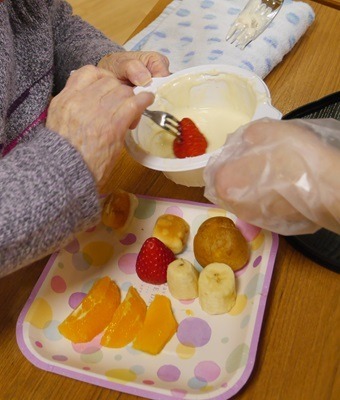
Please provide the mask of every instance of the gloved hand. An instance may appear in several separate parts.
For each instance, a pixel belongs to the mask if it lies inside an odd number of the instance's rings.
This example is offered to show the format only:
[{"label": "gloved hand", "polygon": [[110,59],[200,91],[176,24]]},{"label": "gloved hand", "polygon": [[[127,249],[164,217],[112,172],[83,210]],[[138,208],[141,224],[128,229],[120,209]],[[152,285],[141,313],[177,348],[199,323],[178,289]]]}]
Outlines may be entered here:
[{"label": "gloved hand", "polygon": [[267,119],[262,119],[242,127],[234,133],[228,136],[226,143],[219,155],[210,159],[204,173],[205,186],[205,195],[209,200],[233,213],[246,222],[283,235],[291,235],[312,233],[322,227],[340,234],[340,122],[332,119],[279,121]]}]

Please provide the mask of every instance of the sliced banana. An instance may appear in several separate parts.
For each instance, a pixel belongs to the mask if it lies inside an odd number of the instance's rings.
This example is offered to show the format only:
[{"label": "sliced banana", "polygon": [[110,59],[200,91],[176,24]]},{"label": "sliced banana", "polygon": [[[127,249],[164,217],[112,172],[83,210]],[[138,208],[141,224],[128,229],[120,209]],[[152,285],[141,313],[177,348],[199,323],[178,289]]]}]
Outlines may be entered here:
[{"label": "sliced banana", "polygon": [[198,282],[199,300],[202,310],[212,315],[227,313],[235,305],[236,300],[235,276],[232,269],[227,264],[221,263],[211,263],[204,268],[200,273]]},{"label": "sliced banana", "polygon": [[167,274],[167,281],[169,290],[172,296],[179,300],[186,300],[193,299],[198,297],[198,279],[199,273],[191,263],[184,259],[180,258],[175,260],[168,265]]}]

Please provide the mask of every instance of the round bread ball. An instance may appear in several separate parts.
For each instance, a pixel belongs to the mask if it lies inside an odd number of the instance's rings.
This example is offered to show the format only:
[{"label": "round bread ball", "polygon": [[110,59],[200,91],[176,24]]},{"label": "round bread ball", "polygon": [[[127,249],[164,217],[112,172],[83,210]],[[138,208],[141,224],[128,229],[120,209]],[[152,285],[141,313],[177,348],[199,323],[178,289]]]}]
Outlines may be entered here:
[{"label": "round bread ball", "polygon": [[194,238],[193,244],[194,254],[196,259],[202,267],[215,262],[228,264],[234,271],[240,270],[248,262],[250,255],[250,249],[243,235],[231,219],[221,216],[216,216],[208,219],[201,224]]}]

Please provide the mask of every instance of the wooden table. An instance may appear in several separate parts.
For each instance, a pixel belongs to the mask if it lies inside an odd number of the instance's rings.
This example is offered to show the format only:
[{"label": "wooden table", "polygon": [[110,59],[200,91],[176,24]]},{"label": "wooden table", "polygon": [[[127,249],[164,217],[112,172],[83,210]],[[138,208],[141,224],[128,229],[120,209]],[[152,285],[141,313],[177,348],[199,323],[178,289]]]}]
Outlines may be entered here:
[{"label": "wooden table", "polygon": [[[327,400],[340,398],[339,354],[340,334],[340,316],[339,299],[340,281],[338,275],[314,263],[292,248],[283,237],[281,238],[266,310],[256,363],[247,385],[233,398],[257,400]],[[69,400],[73,399],[120,400],[136,400],[140,397],[112,391],[41,370],[33,366],[21,353],[16,343],[15,334],[16,321],[46,263],[45,259],[0,280],[0,303],[1,307],[0,338],[1,359],[0,364],[0,400]],[[339,72],[340,14],[336,9],[307,0],[313,7],[316,13],[316,21],[294,48],[265,80],[272,94],[273,105],[284,113],[340,89]],[[73,0],[74,10],[113,38],[122,43],[145,26],[160,13],[169,0],[99,0],[95,1]],[[173,184],[160,173],[141,167],[123,152],[120,161],[113,170],[112,181],[116,186],[135,193],[170,198],[206,202],[201,188],[187,188]],[[139,8],[136,14],[137,3]]]}]

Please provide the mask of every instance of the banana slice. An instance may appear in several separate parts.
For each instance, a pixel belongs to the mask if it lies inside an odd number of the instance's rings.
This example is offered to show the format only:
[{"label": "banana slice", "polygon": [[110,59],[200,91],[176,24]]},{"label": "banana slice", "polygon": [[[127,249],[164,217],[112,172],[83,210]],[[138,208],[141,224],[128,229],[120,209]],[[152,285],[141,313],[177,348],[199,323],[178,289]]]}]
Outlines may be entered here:
[{"label": "banana slice", "polygon": [[214,262],[208,265],[201,271],[198,282],[199,300],[202,310],[212,315],[227,313],[235,305],[236,300],[235,276],[232,269],[227,264]]},{"label": "banana slice", "polygon": [[167,281],[169,290],[172,296],[179,300],[186,300],[193,299],[198,297],[198,279],[199,273],[191,263],[184,259],[180,258],[175,260],[168,265],[167,274]]}]

